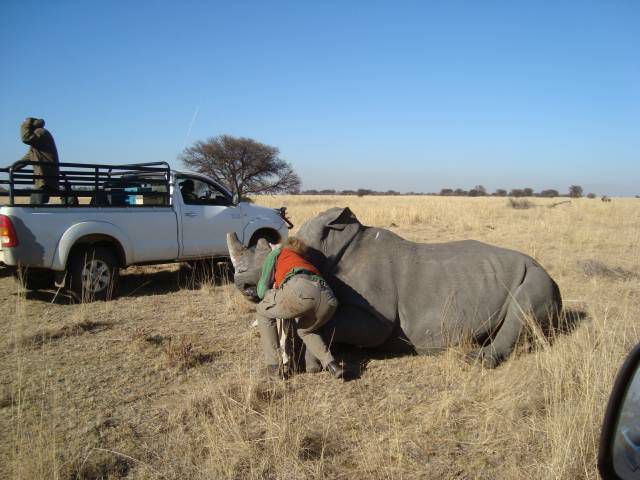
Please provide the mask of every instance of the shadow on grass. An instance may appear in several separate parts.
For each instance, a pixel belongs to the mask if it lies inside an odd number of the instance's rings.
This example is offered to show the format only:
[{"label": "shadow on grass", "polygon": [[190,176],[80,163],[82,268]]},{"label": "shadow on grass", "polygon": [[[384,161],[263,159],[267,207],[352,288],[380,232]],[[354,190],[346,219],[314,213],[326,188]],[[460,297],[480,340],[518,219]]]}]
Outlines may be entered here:
[{"label": "shadow on grass", "polygon": [[9,267],[0,267],[0,278],[6,278],[12,276],[15,270]]},{"label": "shadow on grass", "polygon": [[201,265],[195,266],[183,265],[178,270],[161,270],[150,272],[123,273],[120,277],[115,297],[139,297],[171,293],[186,289],[198,289],[205,285],[223,285],[234,279],[228,268],[222,267]]},{"label": "shadow on grass", "polygon": [[22,338],[20,343],[24,346],[33,346],[35,347],[40,346],[47,342],[54,341],[73,336],[80,335],[84,333],[94,333],[108,329],[112,326],[112,322],[91,321],[87,320],[79,323],[68,325],[55,329],[43,330],[33,335]]},{"label": "shadow on grass", "polygon": [[351,381],[360,379],[367,369],[369,364],[372,360],[381,360],[416,355],[416,353],[406,352],[407,353],[393,352],[383,352],[378,350],[368,349],[363,349],[354,347],[345,346],[336,351],[335,356],[338,362],[342,364],[346,372],[346,376],[345,381]]},{"label": "shadow on grass", "polygon": [[[199,289],[204,285],[215,285],[219,286],[234,280],[228,269],[221,269],[208,270],[204,268],[184,266],[176,270],[156,270],[147,272],[123,271],[119,278],[113,299],[129,297],[141,297],[159,295],[177,292],[181,290]],[[77,303],[68,293],[62,290],[40,290],[28,291],[24,294],[26,299],[61,305],[68,305]]]},{"label": "shadow on grass", "polygon": [[[391,351],[385,351],[378,349],[363,349],[347,345],[335,345],[332,351],[337,361],[341,362],[349,372],[350,376],[349,380],[359,379],[365,372],[371,360],[381,360],[401,357],[419,355],[410,348],[400,349],[396,347]],[[571,335],[588,317],[588,312],[580,308],[566,308],[562,312],[556,328],[552,334],[547,337],[552,345],[559,335]]]},{"label": "shadow on grass", "polygon": [[[355,346],[343,344],[334,344],[331,349],[336,362],[344,368],[345,372],[344,381],[351,381],[360,379],[365,372],[371,360],[380,360],[413,355],[417,353],[408,351],[402,352],[385,352],[373,349],[366,349]],[[292,363],[288,369],[287,376],[295,375],[305,373],[304,350],[303,346],[298,352],[293,354],[291,358]],[[328,375],[327,371],[315,373],[313,375]]]},{"label": "shadow on grass", "polygon": [[579,308],[565,308],[562,312],[556,332],[565,335],[569,335],[579,327],[582,322],[588,318],[588,313],[585,309]]}]

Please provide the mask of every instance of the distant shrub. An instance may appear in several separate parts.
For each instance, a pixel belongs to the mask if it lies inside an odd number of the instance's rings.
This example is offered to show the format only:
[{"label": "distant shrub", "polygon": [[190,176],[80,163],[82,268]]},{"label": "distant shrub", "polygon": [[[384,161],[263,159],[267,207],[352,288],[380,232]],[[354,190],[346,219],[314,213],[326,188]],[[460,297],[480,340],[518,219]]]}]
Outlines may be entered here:
[{"label": "distant shrub", "polygon": [[559,196],[559,194],[558,190],[552,189],[547,189],[540,192],[540,196],[543,197],[553,198]]},{"label": "distant shrub", "polygon": [[589,193],[585,196],[590,199],[594,199],[596,198],[596,194],[594,193]]},{"label": "distant shrub", "polygon": [[484,186],[480,185],[476,185],[475,187],[468,192],[468,196],[473,197],[482,196],[486,196],[487,194],[486,189]]},{"label": "distant shrub", "polygon": [[533,203],[526,199],[521,199],[509,198],[508,201],[508,206],[514,209],[528,209],[533,207],[534,205]]}]

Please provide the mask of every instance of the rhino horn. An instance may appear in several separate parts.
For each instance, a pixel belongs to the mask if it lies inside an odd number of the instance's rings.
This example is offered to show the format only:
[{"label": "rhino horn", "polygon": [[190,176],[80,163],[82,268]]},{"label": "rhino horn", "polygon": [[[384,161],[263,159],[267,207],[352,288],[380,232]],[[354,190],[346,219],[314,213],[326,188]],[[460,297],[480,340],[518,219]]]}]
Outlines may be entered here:
[{"label": "rhino horn", "polygon": [[227,244],[232,264],[235,266],[239,257],[240,257],[244,249],[244,247],[238,238],[236,232],[229,232],[226,237],[227,241]]}]

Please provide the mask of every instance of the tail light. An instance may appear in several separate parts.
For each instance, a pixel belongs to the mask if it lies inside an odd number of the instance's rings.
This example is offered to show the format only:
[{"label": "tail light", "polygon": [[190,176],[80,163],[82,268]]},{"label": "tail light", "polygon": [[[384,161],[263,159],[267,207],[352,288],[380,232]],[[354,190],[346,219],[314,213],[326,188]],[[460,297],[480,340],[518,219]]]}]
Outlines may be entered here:
[{"label": "tail light", "polygon": [[3,248],[9,248],[18,246],[18,239],[14,228],[11,222],[9,217],[4,215],[0,215],[0,243]]}]

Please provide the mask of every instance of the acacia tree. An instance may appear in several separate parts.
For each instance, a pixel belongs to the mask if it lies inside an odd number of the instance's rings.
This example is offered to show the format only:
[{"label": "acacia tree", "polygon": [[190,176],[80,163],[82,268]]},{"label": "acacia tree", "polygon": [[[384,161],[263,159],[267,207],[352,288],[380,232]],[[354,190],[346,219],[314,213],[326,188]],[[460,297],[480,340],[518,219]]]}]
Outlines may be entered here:
[{"label": "acacia tree", "polygon": [[188,168],[206,175],[227,186],[241,198],[248,194],[267,193],[295,193],[299,192],[301,184],[300,178],[289,163],[279,157],[279,149],[256,141],[249,138],[226,135],[221,135],[202,141],[197,141],[191,146],[185,149],[179,157],[183,164]]},{"label": "acacia tree", "polygon": [[581,186],[577,185],[571,185],[569,188],[569,197],[575,198],[579,198],[582,197],[583,193],[583,189]]},{"label": "acacia tree", "polygon": [[470,197],[485,196],[486,196],[487,192],[485,187],[481,185],[477,185],[467,193]]}]

